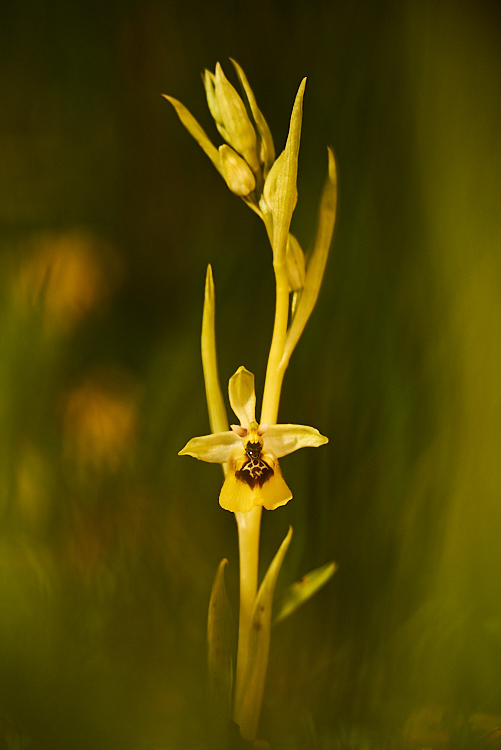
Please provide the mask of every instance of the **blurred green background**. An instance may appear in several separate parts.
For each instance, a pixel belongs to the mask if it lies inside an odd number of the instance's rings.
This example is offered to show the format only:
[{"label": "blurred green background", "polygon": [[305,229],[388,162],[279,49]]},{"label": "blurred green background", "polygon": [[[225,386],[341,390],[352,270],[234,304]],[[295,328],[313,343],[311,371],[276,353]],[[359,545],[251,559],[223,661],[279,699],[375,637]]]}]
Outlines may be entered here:
[{"label": "blurred green background", "polygon": [[221,470],[175,455],[189,438],[209,431],[198,345],[206,264],[211,261],[215,273],[220,370],[223,384],[242,363],[254,372],[261,393],[274,306],[270,253],[260,221],[229,191],[160,93],[179,97],[213,135],[199,74],[220,60],[231,77],[230,55],[242,64],[280,149],[284,144],[294,96],[302,76],[308,75],[294,232],[306,248],[312,236],[329,143],[335,149],[340,173],[339,219],[321,298],[286,375],[280,419],[314,425],[331,438],[328,447],[283,458],[282,468],[295,497],[286,507],[264,515],[261,558],[266,566],[291,523],[295,534],[279,583],[285,585],[332,558],[340,568],[326,588],[274,632],[261,732],[277,748],[466,747],[501,722],[501,254],[501,11],[497,2],[382,0],[378,2],[194,3],[171,0],[78,1],[15,0],[0,9],[0,748],[124,750],[203,748],[205,740],[205,622],[211,582],[221,556],[230,559],[228,588],[237,612],[238,554],[234,518],[217,506]]}]

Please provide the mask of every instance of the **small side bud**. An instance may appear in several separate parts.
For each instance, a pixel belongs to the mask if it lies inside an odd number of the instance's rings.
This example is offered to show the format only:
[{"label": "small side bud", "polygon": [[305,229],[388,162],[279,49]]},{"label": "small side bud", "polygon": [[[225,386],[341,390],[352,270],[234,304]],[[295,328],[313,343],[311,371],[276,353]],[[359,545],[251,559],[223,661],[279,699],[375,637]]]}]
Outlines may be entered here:
[{"label": "small side bud", "polygon": [[306,274],[304,253],[298,241],[295,236],[289,233],[286,251],[286,265],[290,291],[295,292],[301,290],[304,286]]},{"label": "small side bud", "polygon": [[221,170],[223,176],[228,186],[232,192],[239,196],[246,196],[254,190],[256,185],[254,175],[247,162],[230,147],[225,144],[219,147]]}]

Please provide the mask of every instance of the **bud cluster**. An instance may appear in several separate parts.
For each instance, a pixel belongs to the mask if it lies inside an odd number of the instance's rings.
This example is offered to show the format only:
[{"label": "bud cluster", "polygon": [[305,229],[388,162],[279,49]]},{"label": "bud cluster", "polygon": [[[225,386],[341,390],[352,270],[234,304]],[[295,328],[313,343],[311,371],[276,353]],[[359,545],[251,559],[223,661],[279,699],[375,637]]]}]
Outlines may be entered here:
[{"label": "bud cluster", "polygon": [[[297,238],[290,233],[290,226],[297,199],[297,171],[302,119],[302,107],[306,78],[302,82],[297,93],[291,117],[288,137],[284,150],[275,159],[275,147],[270,129],[257,103],[244,71],[236,61],[232,61],[244,94],[244,100],[227,78],[220,64],[216,64],[215,73],[206,69],[202,75],[209,109],[218,131],[225,142],[217,148],[212,142],[198,122],[182,103],[170,96],[163,95],[174,107],[181,121],[211,160],[232,192],[240,197],[264,222],[273,252],[273,263],[276,272],[285,273],[296,303],[305,290],[310,301],[307,306],[311,313],[311,299],[316,300],[320,286],[334,226],[336,180],[333,154],[329,149],[329,173],[321,206],[316,237],[310,253],[310,262],[306,266],[305,255]],[[334,194],[334,200],[325,200],[326,189]],[[309,267],[315,255],[314,274],[310,272]]]}]

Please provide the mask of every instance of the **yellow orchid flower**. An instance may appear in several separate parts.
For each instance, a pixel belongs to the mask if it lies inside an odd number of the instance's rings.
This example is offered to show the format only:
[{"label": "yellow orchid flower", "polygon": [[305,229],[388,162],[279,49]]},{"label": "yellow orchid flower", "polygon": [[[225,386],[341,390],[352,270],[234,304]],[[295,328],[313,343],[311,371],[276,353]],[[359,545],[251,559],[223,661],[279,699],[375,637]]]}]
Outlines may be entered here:
[{"label": "yellow orchid flower", "polygon": [[303,447],[317,447],[328,442],[328,438],[322,435],[313,427],[291,424],[257,424],[255,417],[256,400],[253,374],[241,366],[229,380],[229,398],[232,409],[240,421],[240,425],[232,425],[230,430],[191,439],[178,455],[188,455],[207,462],[228,464],[228,469],[219,499],[220,507],[233,512],[249,512],[256,506],[263,506],[269,511],[286,504],[293,496],[281,473],[278,459]]}]

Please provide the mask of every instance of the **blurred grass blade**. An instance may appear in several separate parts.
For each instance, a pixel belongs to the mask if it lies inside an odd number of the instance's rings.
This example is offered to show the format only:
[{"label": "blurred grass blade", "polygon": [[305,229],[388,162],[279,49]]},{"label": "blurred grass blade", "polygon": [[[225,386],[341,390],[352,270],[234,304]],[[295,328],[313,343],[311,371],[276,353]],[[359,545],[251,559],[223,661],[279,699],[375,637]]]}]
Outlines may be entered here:
[{"label": "blurred grass blade", "polygon": [[288,533],[275,556],[267,572],[259,589],[254,608],[249,641],[249,658],[247,662],[246,674],[243,680],[240,694],[236,695],[235,708],[235,722],[239,724],[242,737],[248,740],[254,740],[257,732],[269,654],[273,597],[277,578],[292,537],[292,527],[289,527]]},{"label": "blurred grass blade", "polygon": [[229,430],[226,411],[219,381],[215,333],[215,291],[211,265],[207,267],[201,341],[202,360],[206,393],[210,424],[212,432],[224,432]]},{"label": "blurred grass blade", "polygon": [[310,598],[323,586],[327,583],[337,569],[337,563],[331,562],[315,569],[303,577],[301,581],[296,582],[289,587],[279,598],[276,605],[276,615],[273,621],[274,625],[287,617]]},{"label": "blurred grass blade", "polygon": [[208,646],[209,714],[211,724],[211,736],[223,740],[224,735],[228,728],[231,716],[233,679],[233,665],[235,641],[235,634],[232,613],[226,591],[224,579],[224,570],[228,562],[224,558],[218,567],[211,593],[208,617],[208,627],[207,634]]},{"label": "blurred grass blade", "polygon": [[307,267],[304,287],[298,299],[293,320],[287,335],[281,366],[286,367],[294,349],[315,306],[319,293],[332,240],[336,216],[337,194],[337,176],[335,158],[332,149],[328,148],[328,174],[324,186],[321,199],[315,239]]}]

